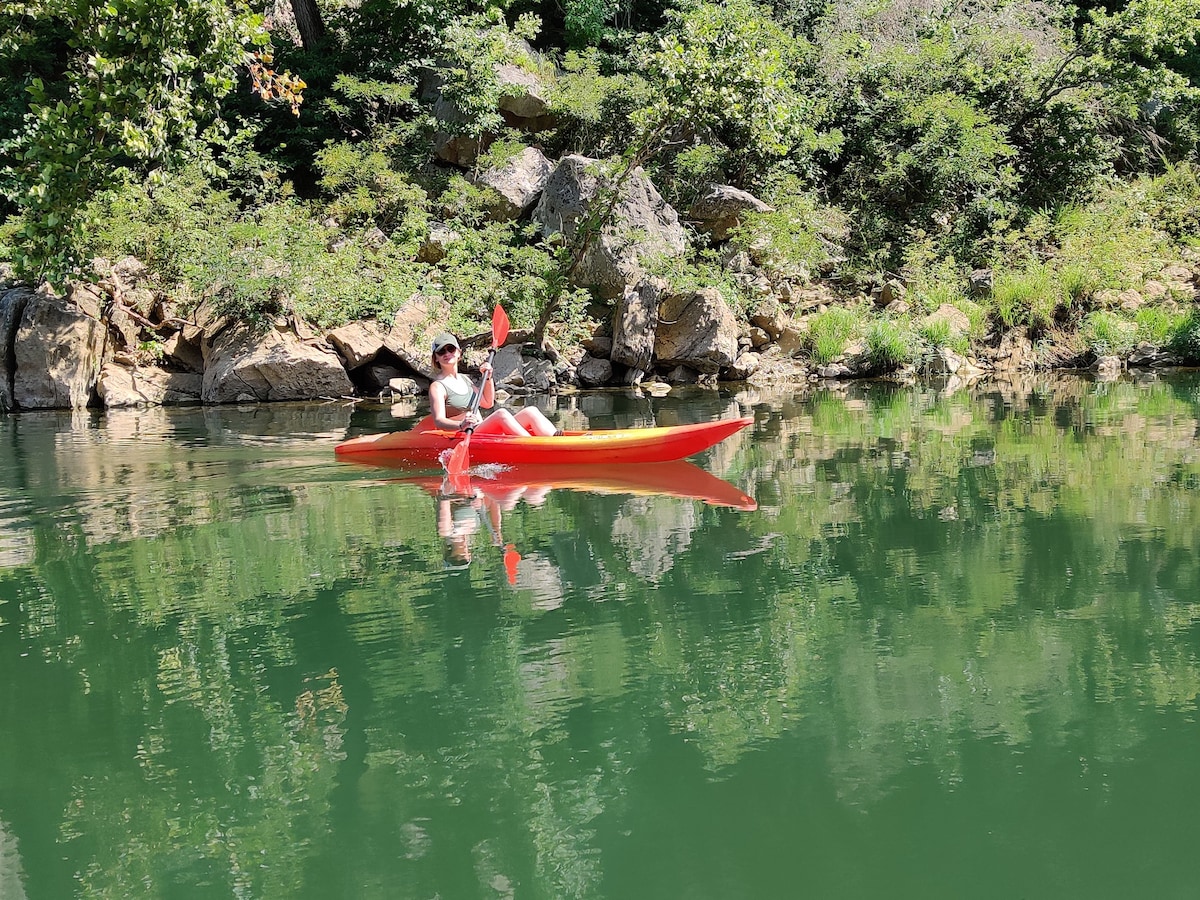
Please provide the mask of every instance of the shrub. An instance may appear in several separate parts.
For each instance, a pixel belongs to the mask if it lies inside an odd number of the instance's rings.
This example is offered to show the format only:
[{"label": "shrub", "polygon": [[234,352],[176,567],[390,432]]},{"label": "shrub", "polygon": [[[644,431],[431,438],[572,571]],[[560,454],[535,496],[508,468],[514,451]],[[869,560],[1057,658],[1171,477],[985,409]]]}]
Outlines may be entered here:
[{"label": "shrub", "polygon": [[1081,338],[1096,357],[1126,353],[1134,346],[1137,325],[1107,310],[1099,310],[1089,314],[1084,318],[1081,329]]},{"label": "shrub", "polygon": [[919,355],[914,337],[910,329],[896,321],[888,319],[875,319],[866,330],[866,350],[872,371],[879,372],[891,371],[915,360]]},{"label": "shrub", "polygon": [[861,330],[862,318],[858,311],[842,307],[832,307],[825,312],[811,318],[808,341],[811,357],[816,364],[825,364],[841,355],[847,341]]},{"label": "shrub", "polygon": [[996,276],[992,293],[992,300],[996,314],[1002,324],[1010,328],[1024,323],[1035,329],[1043,329],[1049,325],[1058,302],[1058,287],[1048,267],[1044,264],[1032,263],[1023,269],[1001,272]]},{"label": "shrub", "polygon": [[1175,325],[1166,346],[1170,351],[1180,357],[1182,361],[1190,363],[1200,362],[1200,311],[1193,309],[1190,313]]}]

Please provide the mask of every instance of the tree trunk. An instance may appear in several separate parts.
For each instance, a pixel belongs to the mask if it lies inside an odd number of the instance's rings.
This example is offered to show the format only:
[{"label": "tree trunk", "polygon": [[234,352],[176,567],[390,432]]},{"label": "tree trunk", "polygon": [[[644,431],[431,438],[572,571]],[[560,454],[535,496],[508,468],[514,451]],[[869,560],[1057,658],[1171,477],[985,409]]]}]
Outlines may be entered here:
[{"label": "tree trunk", "polygon": [[325,31],[323,22],[315,0],[290,0],[291,7],[293,12],[302,47],[307,50],[311,49],[323,38]]}]

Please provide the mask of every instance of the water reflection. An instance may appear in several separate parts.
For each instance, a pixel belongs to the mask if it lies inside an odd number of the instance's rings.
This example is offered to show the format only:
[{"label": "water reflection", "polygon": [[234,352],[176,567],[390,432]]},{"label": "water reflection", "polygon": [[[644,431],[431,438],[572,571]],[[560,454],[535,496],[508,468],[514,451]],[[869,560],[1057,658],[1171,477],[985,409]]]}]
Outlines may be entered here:
[{"label": "water reflection", "polygon": [[[330,406],[23,416],[0,419],[0,809],[0,887],[40,896],[228,895],[251,896],[649,896],[687,882],[696,896],[766,896],[840,883],[846,839],[883,858],[905,845],[917,869],[938,868],[937,854],[966,838],[946,829],[941,850],[905,843],[905,823],[939,815],[980,837],[955,800],[969,794],[1008,838],[979,869],[1003,895],[1022,893],[1013,873],[1037,868],[1043,884],[1064,876],[1038,847],[1067,831],[1090,839],[1071,864],[1106,861],[1117,800],[1145,786],[1136,764],[1171,772],[1181,796],[1199,778],[1189,757],[1200,678],[1200,378],[1184,376],[1146,385],[1041,379],[955,391],[856,385],[795,395],[753,390],[726,395],[698,390],[660,399],[617,392],[562,399],[564,414],[619,427],[753,413],[757,424],[700,459],[705,490],[688,469],[658,470],[650,483],[603,481],[599,472],[514,481],[502,472],[472,473],[470,566],[447,571],[442,479],[338,462],[329,450],[345,433],[406,425],[389,411]],[[1153,810],[1120,809],[1148,845],[1200,824],[1190,811],[1155,825]],[[896,870],[854,868],[861,893],[886,893]],[[1168,892],[1190,882],[1169,858],[1150,881]],[[944,896],[971,895],[971,872],[947,880]],[[780,846],[806,849],[803,873],[789,863]],[[849,811],[871,825],[836,827]],[[686,473],[690,492],[663,486]],[[1047,814],[1039,796],[1063,801]]]}]

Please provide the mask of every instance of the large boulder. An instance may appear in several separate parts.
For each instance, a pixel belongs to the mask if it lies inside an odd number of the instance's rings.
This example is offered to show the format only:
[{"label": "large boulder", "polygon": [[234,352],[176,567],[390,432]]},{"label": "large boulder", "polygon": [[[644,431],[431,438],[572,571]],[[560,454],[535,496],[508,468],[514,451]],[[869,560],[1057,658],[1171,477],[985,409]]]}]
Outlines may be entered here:
[{"label": "large boulder", "polygon": [[655,354],[661,366],[685,365],[704,374],[715,374],[734,363],[738,355],[738,325],[735,315],[716,288],[704,288],[694,293],[669,295],[659,309],[660,318],[655,338]]},{"label": "large boulder", "polygon": [[302,342],[289,328],[272,327],[262,334],[242,324],[227,329],[204,342],[205,369],[203,379],[202,400],[207,403],[302,400],[347,396],[353,392],[353,386],[339,357],[327,344]]},{"label": "large boulder", "polygon": [[172,372],[155,366],[129,366],[114,362],[108,362],[102,367],[97,385],[97,394],[106,408],[117,408],[197,403],[202,399],[203,376],[195,373]]},{"label": "large boulder", "polygon": [[33,291],[20,287],[9,290],[0,299],[0,368],[4,381],[0,394],[0,407],[6,410],[20,409],[83,408],[92,400],[106,338],[106,330],[100,319],[103,299],[92,286],[71,284],[65,297],[57,295],[46,286]]},{"label": "large boulder", "polygon": [[506,221],[518,218],[533,205],[543,189],[553,170],[553,164],[536,148],[527,148],[499,165],[485,170],[475,177],[476,183],[492,188],[499,196],[491,208],[492,217],[499,221]]},{"label": "large boulder", "polygon": [[326,336],[327,340],[342,356],[348,369],[353,370],[374,361],[384,347],[384,336],[376,322],[363,320],[352,322],[331,331]]},{"label": "large boulder", "polygon": [[429,373],[432,369],[431,348],[432,340],[438,333],[446,330],[446,324],[450,316],[449,306],[444,299],[415,293],[395,314],[392,325],[384,340],[384,347],[417,373]]},{"label": "large boulder", "polygon": [[643,373],[650,369],[655,347],[655,333],[658,321],[658,309],[669,288],[666,282],[660,279],[647,277],[625,290],[617,305],[613,325],[613,332],[610,359],[631,369]]},{"label": "large boulder", "polygon": [[731,186],[714,184],[709,186],[692,205],[688,212],[688,219],[701,231],[708,233],[717,241],[726,240],[733,228],[737,227],[748,213],[769,212],[774,208],[747,192]]},{"label": "large boulder", "polygon": [[[624,182],[618,199],[601,233],[591,239],[587,250],[573,272],[573,280],[577,285],[596,289],[601,296],[614,299],[643,276],[645,265],[656,258],[682,256],[687,249],[687,239],[676,212],[661,196],[644,172],[638,167]],[[545,235],[561,234],[568,242],[574,240],[578,226],[593,210],[594,203],[606,203],[607,189],[613,185],[599,161],[578,155],[570,155],[560,160],[547,182],[532,217]]]},{"label": "large boulder", "polygon": [[[552,71],[526,42],[509,37],[505,51],[505,61],[494,64],[493,70],[499,90],[497,109],[507,126],[526,132],[540,131],[552,126],[554,119],[548,109],[549,83],[553,77]],[[444,78],[435,72],[423,93],[433,99],[433,115],[437,123],[433,137],[435,154],[442,160],[464,168],[472,167],[478,158],[495,140],[496,135],[487,133],[474,137],[467,135],[471,118],[442,92]]]}]

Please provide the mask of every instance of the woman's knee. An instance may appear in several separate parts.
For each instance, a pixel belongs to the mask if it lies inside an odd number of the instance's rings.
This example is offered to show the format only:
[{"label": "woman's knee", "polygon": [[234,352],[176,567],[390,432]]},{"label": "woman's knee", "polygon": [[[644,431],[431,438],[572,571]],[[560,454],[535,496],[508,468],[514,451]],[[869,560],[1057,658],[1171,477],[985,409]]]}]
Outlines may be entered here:
[{"label": "woman's knee", "polygon": [[556,429],[552,422],[536,407],[531,406],[522,408],[516,415],[516,420],[528,430],[531,434],[541,436],[551,436],[556,433]]}]

